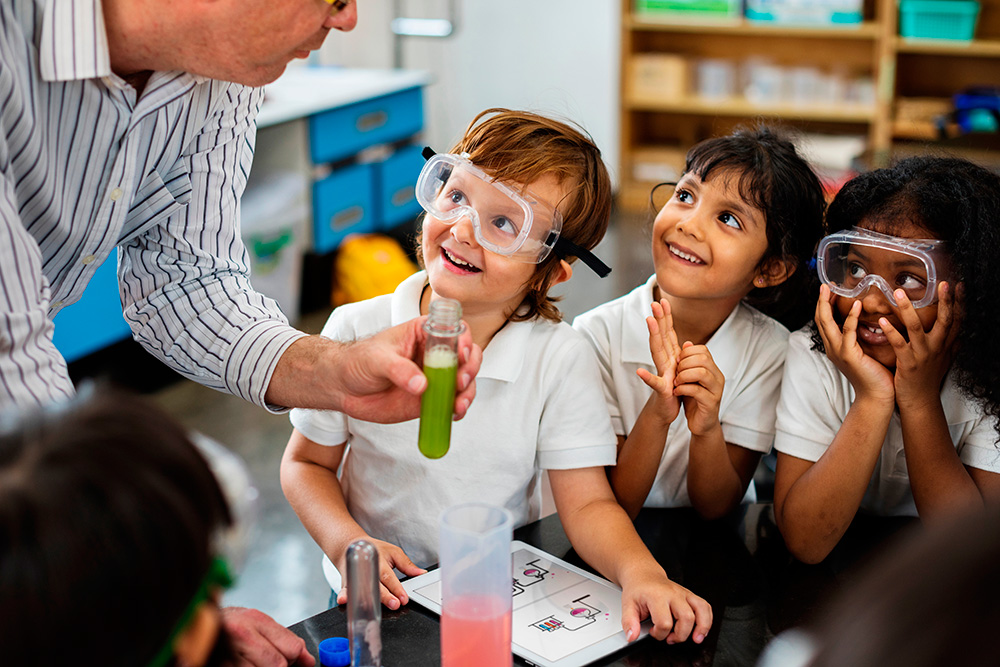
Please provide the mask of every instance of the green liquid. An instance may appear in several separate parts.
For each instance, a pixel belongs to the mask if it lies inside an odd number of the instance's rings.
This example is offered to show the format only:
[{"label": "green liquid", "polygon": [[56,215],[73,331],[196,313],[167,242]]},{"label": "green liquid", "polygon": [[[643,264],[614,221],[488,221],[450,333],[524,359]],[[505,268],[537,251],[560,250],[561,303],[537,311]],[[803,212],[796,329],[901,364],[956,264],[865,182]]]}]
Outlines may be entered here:
[{"label": "green liquid", "polygon": [[428,381],[427,388],[422,396],[418,444],[420,452],[429,458],[439,458],[445,455],[449,448],[456,387],[457,357],[450,349],[435,348],[429,351],[425,358],[423,371]]}]

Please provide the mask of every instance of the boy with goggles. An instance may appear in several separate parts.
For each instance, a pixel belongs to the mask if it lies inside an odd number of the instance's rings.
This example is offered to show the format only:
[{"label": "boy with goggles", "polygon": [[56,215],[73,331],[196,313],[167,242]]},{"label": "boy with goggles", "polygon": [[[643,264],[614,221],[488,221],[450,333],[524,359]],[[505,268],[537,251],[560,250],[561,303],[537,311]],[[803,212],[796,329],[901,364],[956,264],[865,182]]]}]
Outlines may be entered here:
[{"label": "boy with goggles", "polygon": [[510,509],[518,526],[539,518],[541,474],[547,474],[568,535],[583,560],[623,588],[621,622],[630,640],[637,638],[643,617],[652,618],[652,636],[672,642],[703,641],[713,621],[708,603],[670,579],[648,551],[610,489],[604,466],[615,464],[617,447],[595,357],[585,339],[564,322],[548,291],[571,277],[574,258],[603,267],[590,253],[607,230],[612,198],[610,179],[598,149],[586,134],[565,123],[527,112],[493,109],[480,114],[448,155],[430,156],[417,186],[418,199],[428,212],[422,220],[418,253],[423,270],[404,280],[393,294],[338,307],[322,331],[333,340],[358,340],[392,325],[398,319],[426,314],[432,301],[444,297],[460,301],[467,329],[484,354],[475,401],[464,418],[453,425],[449,453],[431,461],[418,452],[418,420],[389,425],[374,424],[329,411],[292,410],[293,431],[281,464],[282,487],[289,502],[333,566],[323,568],[341,603],[353,594],[339,586],[349,543],[363,537],[376,545],[380,555],[381,602],[392,610],[409,601],[395,571],[412,576],[438,560],[439,517],[444,508],[474,499]]},{"label": "boy with goggles", "polygon": [[894,295],[895,290],[902,289],[915,309],[922,308],[936,302],[938,282],[944,280],[945,253],[942,240],[935,239],[914,239],[900,238],[865,229],[855,227],[850,230],[829,235],[821,240],[817,253],[817,270],[821,281],[826,284],[834,295],[850,298],[859,298],[873,286],[881,290],[888,302],[895,307],[899,306]]},{"label": "boy with goggles", "polygon": [[435,154],[427,147],[423,154],[427,160],[419,176],[416,188],[416,198],[425,211],[445,223],[452,224],[466,216],[471,220],[478,243],[490,251],[523,262],[537,264],[543,262],[553,250],[559,258],[576,256],[603,278],[612,271],[591,252],[561,237],[562,218],[558,210],[527,189],[517,189],[492,177],[470,161],[468,153],[456,154]]}]

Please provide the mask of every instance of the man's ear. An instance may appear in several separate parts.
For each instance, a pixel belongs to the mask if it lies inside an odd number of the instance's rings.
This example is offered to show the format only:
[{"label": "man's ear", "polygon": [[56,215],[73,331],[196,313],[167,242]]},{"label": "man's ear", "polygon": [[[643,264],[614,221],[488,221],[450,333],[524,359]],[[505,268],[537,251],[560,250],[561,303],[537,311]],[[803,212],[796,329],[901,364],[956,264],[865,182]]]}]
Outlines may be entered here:
[{"label": "man's ear", "polygon": [[795,273],[797,267],[792,262],[779,258],[771,258],[762,264],[758,269],[752,285],[757,288],[772,287],[784,282]]},{"label": "man's ear", "polygon": [[221,626],[219,607],[213,602],[204,599],[196,608],[189,623],[176,637],[174,643],[174,654],[178,664],[199,667],[205,664],[217,639]]},{"label": "man's ear", "polygon": [[572,277],[573,271],[572,266],[564,260],[559,260],[559,268],[554,272],[550,287],[567,281]]}]

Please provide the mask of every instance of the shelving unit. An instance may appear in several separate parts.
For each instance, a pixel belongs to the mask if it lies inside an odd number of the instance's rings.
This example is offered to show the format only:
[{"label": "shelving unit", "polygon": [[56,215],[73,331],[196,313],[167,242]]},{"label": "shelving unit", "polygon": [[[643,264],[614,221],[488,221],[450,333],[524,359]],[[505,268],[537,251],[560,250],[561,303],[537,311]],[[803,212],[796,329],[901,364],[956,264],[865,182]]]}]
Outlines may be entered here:
[{"label": "shelving unit", "polygon": [[[625,209],[646,209],[651,182],[636,166],[637,161],[657,154],[681,160],[686,149],[701,139],[730,131],[735,126],[760,120],[815,133],[864,135],[875,164],[886,162],[895,143],[936,138],[937,127],[919,115],[947,111],[953,93],[966,86],[1000,82],[1000,0],[982,0],[975,40],[968,42],[906,39],[898,36],[898,0],[865,0],[861,24],[827,27],[775,25],[744,21],[703,23],[655,18],[634,13],[634,0],[622,0],[622,86],[620,200]],[[758,57],[784,67],[811,67],[870,79],[875,93],[866,101],[827,103],[752,102],[740,96],[706,100],[691,92],[675,92],[667,97],[640,90],[631,84],[630,74],[638,59],[653,53],[678,56],[692,63],[701,59],[722,58],[737,62]]]}]

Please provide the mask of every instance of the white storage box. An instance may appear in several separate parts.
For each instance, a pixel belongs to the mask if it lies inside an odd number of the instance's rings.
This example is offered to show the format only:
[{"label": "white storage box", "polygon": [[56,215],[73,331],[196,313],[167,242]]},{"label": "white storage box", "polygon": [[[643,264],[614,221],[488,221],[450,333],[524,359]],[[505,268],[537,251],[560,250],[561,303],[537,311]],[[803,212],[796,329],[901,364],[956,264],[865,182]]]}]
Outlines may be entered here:
[{"label": "white storage box", "polygon": [[279,172],[251,180],[241,200],[241,235],[250,255],[251,269],[251,282],[255,289],[275,300],[292,323],[298,319],[302,272],[302,259],[307,243],[306,233],[309,227],[309,214],[307,181],[303,176],[290,172]]}]

